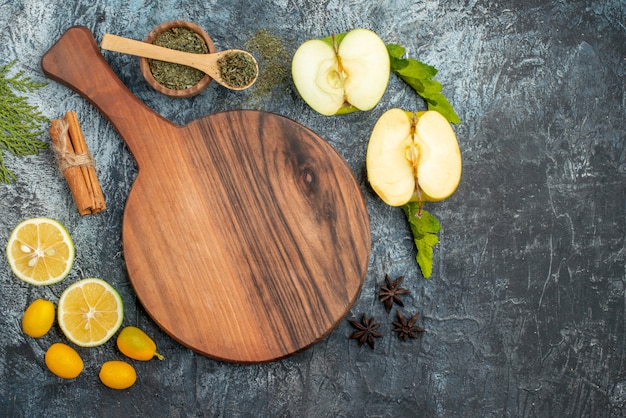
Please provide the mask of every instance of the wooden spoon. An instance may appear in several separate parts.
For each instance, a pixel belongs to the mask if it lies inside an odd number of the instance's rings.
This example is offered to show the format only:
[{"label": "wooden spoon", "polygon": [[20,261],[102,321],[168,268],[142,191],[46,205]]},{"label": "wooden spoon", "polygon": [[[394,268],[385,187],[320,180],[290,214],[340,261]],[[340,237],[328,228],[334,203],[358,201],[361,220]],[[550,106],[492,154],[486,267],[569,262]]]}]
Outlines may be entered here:
[{"label": "wooden spoon", "polygon": [[[110,34],[105,34],[102,39],[101,48],[112,51],[124,53],[141,57],[180,64],[195,68],[207,74],[222,86],[234,90],[242,90],[248,88],[256,81],[258,74],[258,64],[253,56],[249,53],[245,51],[236,49],[227,50],[215,53],[205,54],[188,53],[114,35]],[[256,73],[253,79],[247,84],[243,86],[234,86],[225,81],[221,76],[218,61],[221,58],[232,53],[242,53],[247,55],[254,61]]]}]

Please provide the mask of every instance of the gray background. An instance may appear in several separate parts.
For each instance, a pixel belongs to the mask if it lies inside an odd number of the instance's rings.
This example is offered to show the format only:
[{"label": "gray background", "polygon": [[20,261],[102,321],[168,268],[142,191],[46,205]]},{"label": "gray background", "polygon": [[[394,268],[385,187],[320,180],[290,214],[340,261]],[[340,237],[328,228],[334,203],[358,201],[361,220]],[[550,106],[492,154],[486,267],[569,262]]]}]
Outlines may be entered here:
[{"label": "gray background", "polygon": [[[108,32],[141,40],[155,26],[169,19],[186,19],[201,25],[212,37],[218,49],[242,48],[258,29],[267,29],[283,39],[291,54],[305,40],[364,26],[375,30],[385,42],[404,44],[412,55],[439,68],[438,79],[463,122],[455,127],[464,158],[463,179],[457,192],[447,201],[425,206],[442,221],[441,243],[435,247],[433,278],[424,281],[416,267],[414,246],[402,210],[388,207],[370,191],[363,169],[367,142],[376,119],[391,106],[419,111],[424,103],[394,75],[380,104],[370,112],[337,117],[319,116],[299,98],[290,80],[276,87],[270,97],[255,97],[253,92],[230,92],[214,84],[194,99],[174,100],[157,93],[144,84],[136,58],[108,52],[104,56],[130,90],[157,112],[180,124],[217,111],[244,108],[263,109],[289,117],[315,130],[342,154],[360,181],[371,219],[372,251],[367,278],[349,318],[366,313],[381,321],[383,337],[372,351],[347,338],[353,330],[345,320],[321,343],[281,361],[258,365],[233,365],[202,357],[179,345],[156,327],[136,299],[126,273],[121,238],[121,218],[137,168],[122,140],[97,110],[73,92],[54,82],[28,97],[51,120],[70,110],[77,110],[107,198],[108,210],[102,214],[80,218],[50,149],[30,158],[4,157],[19,181],[0,187],[0,241],[5,242],[12,228],[25,217],[49,216],[66,224],[75,241],[78,256],[69,278],[58,284],[39,289],[16,280],[5,261],[0,267],[0,416],[316,416],[559,417],[563,416],[626,417],[625,233],[626,215],[626,85],[626,3],[622,0],[568,1],[520,0],[385,1],[237,0],[176,1],[1,1],[0,24],[1,64],[17,59],[16,68],[39,81],[44,80],[38,60],[70,25],[89,26],[98,41]],[[64,381],[48,372],[42,358],[49,344],[65,340],[57,326],[38,341],[25,336],[20,329],[21,314],[32,300],[40,296],[56,301],[67,284],[91,276],[101,277],[119,289],[126,307],[124,325],[137,325],[154,337],[166,361],[135,362],[139,381],[127,391],[114,391],[101,385],[96,374],[104,361],[121,358],[112,340],[100,348],[80,349],[86,370],[76,380]],[[391,320],[376,296],[385,274],[406,276],[405,314],[423,313],[417,324],[427,329],[418,339],[403,343],[391,333]]]}]

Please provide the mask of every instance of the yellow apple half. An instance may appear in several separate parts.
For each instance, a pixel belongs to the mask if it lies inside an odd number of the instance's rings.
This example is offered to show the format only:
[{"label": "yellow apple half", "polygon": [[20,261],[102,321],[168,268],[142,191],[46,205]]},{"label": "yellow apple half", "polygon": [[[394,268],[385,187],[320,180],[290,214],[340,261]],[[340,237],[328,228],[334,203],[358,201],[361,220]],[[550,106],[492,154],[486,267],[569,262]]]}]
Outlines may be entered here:
[{"label": "yellow apple half", "polygon": [[292,75],[295,86],[303,100],[316,111],[327,116],[361,110],[370,110],[380,101],[386,89],[390,74],[390,62],[386,46],[379,36],[371,30],[358,28],[335,38],[316,39],[304,42],[296,51],[292,60]]},{"label": "yellow apple half", "polygon": [[368,179],[373,189],[384,202],[392,206],[401,206],[411,201],[440,201],[454,193],[460,181],[462,168],[461,155],[456,136],[450,124],[439,112],[431,111],[415,113],[395,108],[387,111],[380,117],[373,129],[369,142],[366,157],[366,166]]}]

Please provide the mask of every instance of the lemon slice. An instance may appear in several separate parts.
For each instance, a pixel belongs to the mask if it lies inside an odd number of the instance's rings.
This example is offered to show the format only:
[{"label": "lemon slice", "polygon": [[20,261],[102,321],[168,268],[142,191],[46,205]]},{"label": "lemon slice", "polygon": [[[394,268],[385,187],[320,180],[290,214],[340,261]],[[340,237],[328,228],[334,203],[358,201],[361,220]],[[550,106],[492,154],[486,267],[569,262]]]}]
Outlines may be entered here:
[{"label": "lemon slice", "polygon": [[121,325],[123,318],[123,302],[118,292],[109,284],[102,279],[94,278],[86,278],[74,283],[65,289],[58,302],[58,322],[61,329],[67,338],[75,344],[82,347],[92,347],[102,345],[114,335]]},{"label": "lemon slice", "polygon": [[14,273],[19,279],[34,285],[47,285],[59,282],[68,275],[72,267],[75,255],[74,244],[67,230],[62,224],[55,220],[47,218],[31,218],[22,222],[15,227],[8,240],[6,254],[8,261]]}]

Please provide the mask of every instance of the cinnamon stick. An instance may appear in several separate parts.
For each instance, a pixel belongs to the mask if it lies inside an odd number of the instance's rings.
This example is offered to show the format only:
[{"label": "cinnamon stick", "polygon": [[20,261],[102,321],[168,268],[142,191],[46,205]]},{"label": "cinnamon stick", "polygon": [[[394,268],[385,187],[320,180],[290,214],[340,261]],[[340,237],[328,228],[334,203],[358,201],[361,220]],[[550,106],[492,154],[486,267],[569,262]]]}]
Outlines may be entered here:
[{"label": "cinnamon stick", "polygon": [[[94,205],[92,209],[92,213],[96,213],[106,209],[106,206],[103,194],[98,180],[93,162],[93,158],[91,158],[92,163],[82,167],[83,175],[86,180],[87,186],[91,193],[94,199]],[[69,129],[70,139],[74,147],[76,154],[86,154],[90,156],[88,148],[77,117],[76,112],[66,112],[65,119],[69,124]]]},{"label": "cinnamon stick", "polygon": [[93,159],[87,147],[86,142],[75,112],[67,112],[64,118],[53,120],[49,131],[57,157],[59,168],[65,177],[80,215],[95,214],[107,208],[102,191],[96,175]]}]

